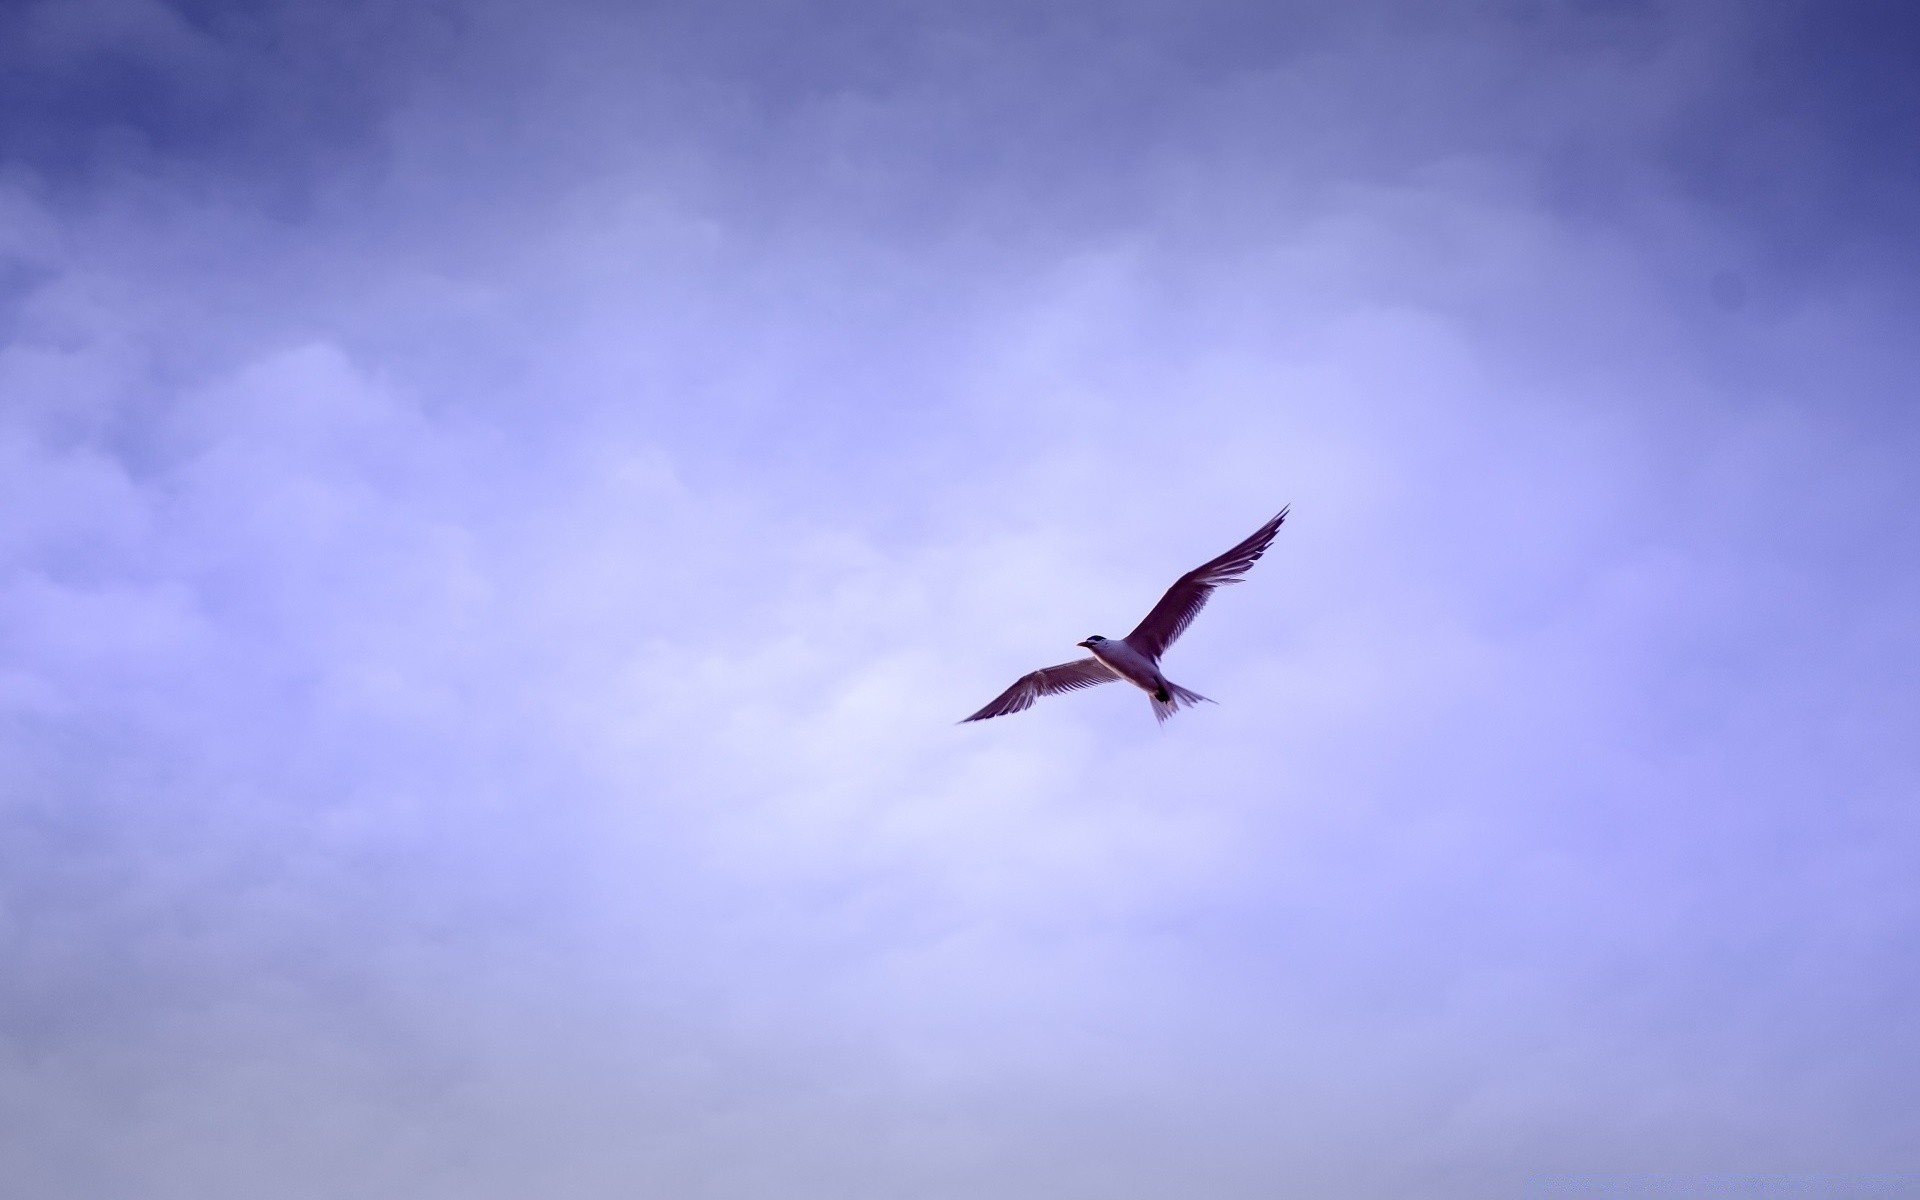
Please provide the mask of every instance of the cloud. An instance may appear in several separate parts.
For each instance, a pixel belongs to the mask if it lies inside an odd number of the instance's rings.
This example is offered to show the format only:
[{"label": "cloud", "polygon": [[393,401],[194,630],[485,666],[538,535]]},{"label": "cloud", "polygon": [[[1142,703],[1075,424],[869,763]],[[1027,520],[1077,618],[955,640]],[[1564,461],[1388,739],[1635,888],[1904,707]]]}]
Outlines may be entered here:
[{"label": "cloud", "polygon": [[[1904,102],[1883,53],[1905,26],[1869,5],[1828,17],[1614,3],[1325,14],[1227,5],[620,8],[579,2],[554,9],[165,5],[22,9],[0,147],[0,925],[12,948],[0,1009],[0,1181],[32,1196],[449,1195],[1490,1195],[1559,1169],[1879,1170],[1897,1166],[1911,1106],[1913,667],[1910,273],[1881,113]],[[1223,592],[1168,661],[1174,677],[1222,702],[1157,731],[1137,694],[1103,688],[980,727],[951,722],[1089,632],[1124,633],[1173,577],[1291,501],[1295,516],[1247,585]]]}]

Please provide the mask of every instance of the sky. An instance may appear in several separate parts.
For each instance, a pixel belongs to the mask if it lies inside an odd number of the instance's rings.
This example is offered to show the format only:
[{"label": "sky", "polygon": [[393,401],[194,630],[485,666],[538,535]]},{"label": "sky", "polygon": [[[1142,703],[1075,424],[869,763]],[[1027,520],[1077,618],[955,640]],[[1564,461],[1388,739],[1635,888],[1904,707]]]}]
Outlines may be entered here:
[{"label": "sky", "polygon": [[[1920,1193],[1920,339],[1920,17],[1897,1],[1586,0],[666,1],[22,0],[0,18],[0,1194],[46,1199],[1099,1200]],[[1165,661],[1171,679],[1217,700],[1156,728],[1144,696],[1117,686],[1050,699],[1014,719],[955,725],[1022,673],[1129,630],[1177,574],[1232,545],[1286,503],[1293,515],[1244,585],[1223,590]]]}]

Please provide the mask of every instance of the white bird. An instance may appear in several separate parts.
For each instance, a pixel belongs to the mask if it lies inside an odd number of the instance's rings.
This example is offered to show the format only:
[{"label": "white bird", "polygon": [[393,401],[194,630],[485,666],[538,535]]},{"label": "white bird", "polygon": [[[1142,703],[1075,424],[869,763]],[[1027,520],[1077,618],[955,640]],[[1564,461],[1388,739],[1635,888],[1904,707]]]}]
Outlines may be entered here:
[{"label": "white bird", "polygon": [[1156,719],[1163,722],[1182,706],[1214,701],[1168,681],[1158,666],[1162,655],[1193,621],[1216,587],[1242,582],[1245,573],[1267,550],[1290,511],[1286,508],[1232,549],[1180,577],[1136,628],[1120,641],[1094,635],[1076,644],[1091,651],[1092,657],[1030,672],[962,723],[1017,713],[1030,708],[1038,697],[1084,688],[1122,679],[1148,692]]}]

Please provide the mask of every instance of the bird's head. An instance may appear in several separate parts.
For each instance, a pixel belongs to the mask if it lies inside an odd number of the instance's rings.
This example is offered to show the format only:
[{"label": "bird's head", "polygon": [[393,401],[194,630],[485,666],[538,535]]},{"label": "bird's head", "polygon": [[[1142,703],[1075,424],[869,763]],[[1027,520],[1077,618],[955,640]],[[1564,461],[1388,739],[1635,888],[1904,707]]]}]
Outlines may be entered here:
[{"label": "bird's head", "polygon": [[1079,646],[1091,649],[1108,640],[1100,635],[1091,635],[1086,639],[1076,644]]}]

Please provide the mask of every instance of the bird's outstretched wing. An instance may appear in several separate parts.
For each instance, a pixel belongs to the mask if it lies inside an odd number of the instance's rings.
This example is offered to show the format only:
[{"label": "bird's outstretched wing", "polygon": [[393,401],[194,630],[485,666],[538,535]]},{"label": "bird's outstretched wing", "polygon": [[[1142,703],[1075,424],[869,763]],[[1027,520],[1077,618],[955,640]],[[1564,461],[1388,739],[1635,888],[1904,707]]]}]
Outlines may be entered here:
[{"label": "bird's outstretched wing", "polygon": [[1183,575],[1166,593],[1139,625],[1124,639],[1136,650],[1155,660],[1182,634],[1206,603],[1212,591],[1219,586],[1241,582],[1244,574],[1267,550],[1288,514],[1289,508],[1284,509],[1253,534],[1225,553]]},{"label": "bird's outstretched wing", "polygon": [[1089,658],[1037,670],[1022,677],[987,705],[961,722],[965,723],[1020,712],[1032,706],[1038,697],[1094,686],[1120,678],[1096,658]]}]

